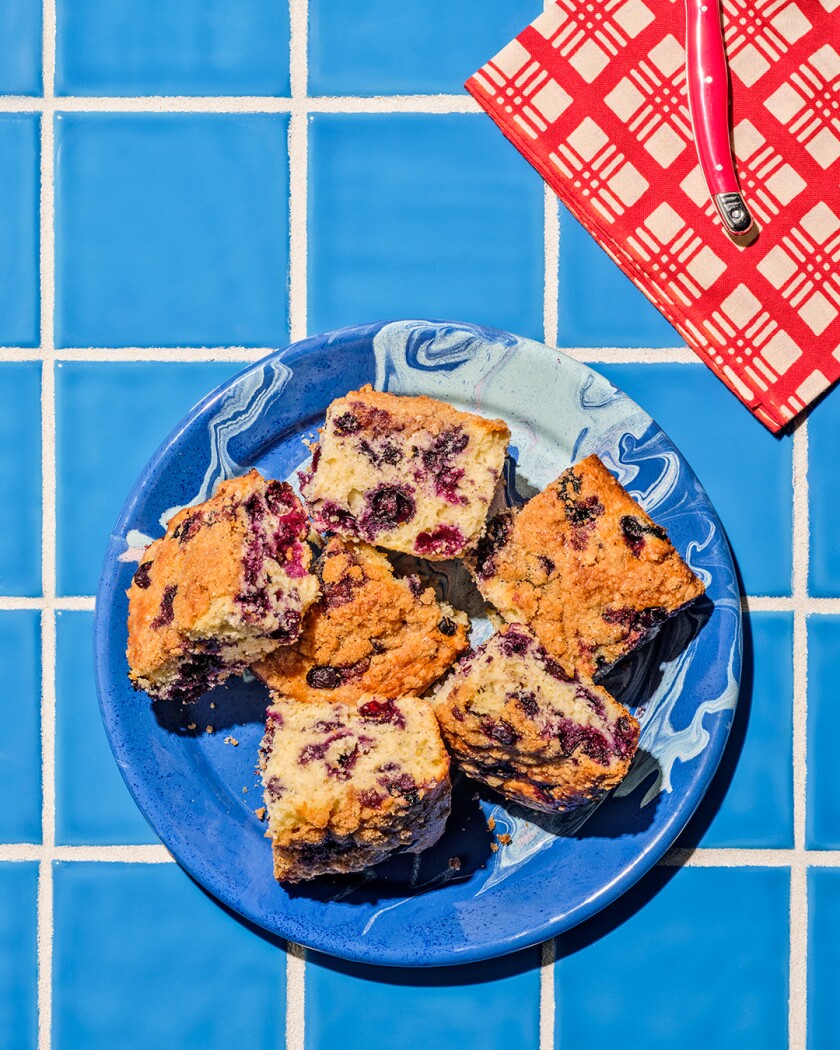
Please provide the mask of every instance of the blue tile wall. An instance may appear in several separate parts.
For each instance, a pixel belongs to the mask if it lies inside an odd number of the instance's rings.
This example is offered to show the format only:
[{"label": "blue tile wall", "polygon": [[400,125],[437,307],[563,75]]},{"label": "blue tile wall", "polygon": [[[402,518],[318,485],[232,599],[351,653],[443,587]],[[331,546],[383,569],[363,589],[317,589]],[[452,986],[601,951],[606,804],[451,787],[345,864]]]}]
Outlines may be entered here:
[{"label": "blue tile wall", "polygon": [[724,525],[746,594],[779,596],[791,594],[792,550],[792,443],[790,438],[776,438],[756,423],[750,414],[709,370],[700,363],[693,364],[598,365],[594,366],[648,411],[680,449],[706,489]]},{"label": "blue tile wall", "polygon": [[93,672],[93,613],[58,611],[56,630],[56,840],[58,844],[77,845],[141,844],[159,841],[132,799],[112,755],[100,717]]},{"label": "blue tile wall", "polygon": [[838,974],[840,974],[840,870],[811,869],[808,873],[808,929],[809,933],[808,972],[808,1050],[836,1050],[840,1045],[840,1028],[837,1023]]},{"label": "blue tile wall", "polygon": [[351,5],[341,0],[310,0],[310,36],[309,65],[310,93],[318,95],[360,95],[462,92],[464,81],[542,11],[540,0],[512,3],[507,0],[489,0],[478,9],[472,5],[443,0],[355,0]]},{"label": "blue tile wall", "polygon": [[36,907],[38,866],[31,863],[0,864],[0,943],[3,949],[0,953],[0,1028],[3,1044],[11,1050],[35,1050],[38,1039],[37,1006],[37,928]]},{"label": "blue tile wall", "polygon": [[840,398],[833,396],[825,399],[813,412],[809,420],[809,462],[808,475],[810,510],[811,547],[809,567],[809,592],[820,597],[840,597],[840,530],[837,513],[837,492],[838,480],[837,451],[840,447]]},{"label": "blue tile wall", "polygon": [[40,710],[41,692],[40,617],[36,610],[0,611],[0,700],[9,730],[0,737],[0,843],[37,843],[41,837],[41,749]]},{"label": "blue tile wall", "polygon": [[64,95],[287,95],[289,91],[289,37],[288,4],[272,0],[192,0],[57,0],[56,91]]},{"label": "blue tile wall", "polygon": [[60,863],[55,866],[53,1009],[52,1045],[57,1050],[114,1047],[124,1050],[147,1050],[151,1047],[274,1050],[283,1045],[285,1014],[284,954],[280,946],[222,909],[173,864],[148,865]]},{"label": "blue tile wall", "polygon": [[37,0],[5,0],[0,7],[0,94],[38,95],[42,93],[42,4]]},{"label": "blue tile wall", "polygon": [[840,615],[813,615],[808,618],[808,744],[807,767],[807,847],[814,849],[840,849],[840,799],[837,792],[836,730],[837,700],[837,670],[840,665]]},{"label": "blue tile wall", "polygon": [[34,114],[0,114],[0,157],[4,158],[0,170],[0,346],[33,347],[39,344],[39,173],[40,159],[39,136],[39,117]]},{"label": "blue tile wall", "polygon": [[[0,696],[8,720],[0,761],[0,1047],[38,1050],[37,922],[39,863],[53,866],[51,1035],[53,1050],[278,1049],[286,1044],[285,947],[223,909],[173,863],[145,864],[159,844],[122,782],[101,725],[92,669],[92,612],[62,608],[64,597],[94,594],[109,532],[142,466],[193,404],[243,366],[208,360],[207,346],[283,346],[289,330],[289,113],[244,111],[290,109],[289,0],[56,0],[55,82],[43,81],[41,0],[1,0],[0,5],[0,96],[34,96],[0,117]],[[306,316],[309,332],[385,317],[430,316],[480,322],[543,338],[544,183],[485,116],[475,113],[319,112],[308,117]],[[557,941],[555,1028],[542,1050],[707,1047],[717,1050],[780,1050],[788,1044],[790,859],[779,852],[772,867],[737,865],[657,868],[611,907]],[[424,970],[366,967],[307,953],[303,1010],[305,1050],[540,1050],[540,948],[511,957],[455,968]],[[701,363],[595,365],[652,413],[692,463],[722,516],[746,593],[790,599],[792,583],[792,439],[771,437]],[[455,0],[307,0],[308,94],[356,97],[355,111],[374,95],[464,93],[463,81],[541,10],[543,0]],[[793,778],[794,612],[751,612],[745,619],[743,689],[730,743],[712,788],[676,844],[687,849],[789,850],[794,846]],[[674,348],[683,340],[561,206],[557,343],[562,347]],[[808,615],[806,849],[840,850],[834,733],[840,614]],[[840,393],[813,410],[808,422],[809,596],[840,599],[840,532],[835,522]],[[836,1010],[840,959],[840,869],[808,870],[808,1050],[840,1050]],[[33,356],[55,328],[56,610],[52,606],[49,552],[42,582],[42,365]],[[43,118],[54,122],[55,286],[43,289],[55,316],[40,317],[40,136]],[[42,850],[41,698],[47,686],[46,774],[55,766],[55,863]],[[42,669],[41,621],[56,623],[54,680],[49,632]],[[261,96],[265,101],[225,102],[220,96]]]},{"label": "blue tile wall", "polygon": [[560,240],[558,306],[558,347],[677,347],[685,345],[681,336],[568,211],[560,205]]},{"label": "blue tile wall", "polygon": [[692,821],[677,843],[681,846],[760,848],[793,848],[793,789],[792,766],[793,704],[793,617],[786,613],[751,613],[744,621],[744,659],[738,707],[730,738],[717,774]]},{"label": "blue tile wall", "polygon": [[154,114],[59,114],[56,123],[56,341],[58,346],[129,346],[282,345],[287,339],[288,209],[287,117],[282,114]]},{"label": "blue tile wall", "polygon": [[60,594],[95,594],[101,562],[111,531],[125,499],[140,471],[169,432],[199,399],[241,369],[232,363],[114,363],[104,364],[65,362],[58,365],[56,379],[57,446],[58,590]]},{"label": "blue tile wall", "polygon": [[9,452],[0,456],[0,489],[4,497],[0,502],[0,596],[35,596],[41,591],[41,365],[34,362],[0,362],[0,449]]},{"label": "blue tile wall", "polygon": [[314,116],[310,138],[309,233],[309,329],[314,332],[363,321],[405,317],[434,317],[479,322],[536,337],[541,337],[543,298],[543,184],[536,174],[487,121],[469,114],[440,116],[412,115]]},{"label": "blue tile wall", "polygon": [[306,1050],[326,1050],[337,1047],[347,1050],[447,1050],[458,1047],[480,1047],[484,1050],[539,1050],[539,950],[534,949],[485,963],[444,969],[410,970],[354,965],[309,952],[306,974]]},{"label": "blue tile wall", "polygon": [[556,1047],[585,1046],[589,1050],[611,1050],[618,1045],[649,1050],[671,1050],[675,1047],[712,1047],[716,1050],[783,1050],[787,1045],[789,874],[785,869],[687,868],[673,872],[658,868],[606,912],[559,939],[555,981]]}]

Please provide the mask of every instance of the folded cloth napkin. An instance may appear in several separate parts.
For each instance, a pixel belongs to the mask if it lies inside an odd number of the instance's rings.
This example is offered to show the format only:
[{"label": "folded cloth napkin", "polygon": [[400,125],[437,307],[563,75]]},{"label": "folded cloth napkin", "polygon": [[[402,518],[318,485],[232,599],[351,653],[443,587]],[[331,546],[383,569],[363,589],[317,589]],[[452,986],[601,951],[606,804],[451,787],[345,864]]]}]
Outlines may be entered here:
[{"label": "folded cloth napkin", "polygon": [[840,46],[837,34],[840,0],[724,0],[725,35],[731,75],[733,143],[741,187],[761,230],[750,247],[737,247],[722,231],[696,158],[686,91],[684,39],[685,17],[682,0],[558,0],[468,81],[467,89],[552,187],[562,201],[709,366],[770,430],[777,432],[840,377]]}]

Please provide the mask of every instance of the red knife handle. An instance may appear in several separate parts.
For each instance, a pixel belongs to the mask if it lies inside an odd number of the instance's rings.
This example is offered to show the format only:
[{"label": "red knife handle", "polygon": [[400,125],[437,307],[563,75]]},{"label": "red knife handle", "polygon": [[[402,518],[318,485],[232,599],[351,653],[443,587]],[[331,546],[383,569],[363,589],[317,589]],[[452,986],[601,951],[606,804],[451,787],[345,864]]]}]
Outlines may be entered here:
[{"label": "red knife handle", "polygon": [[752,219],[740,193],[730,146],[729,127],[729,81],[718,0],[686,0],[687,30],[686,64],[688,95],[696,147],[701,168],[713,200],[728,231],[738,235],[748,232],[752,225]]}]

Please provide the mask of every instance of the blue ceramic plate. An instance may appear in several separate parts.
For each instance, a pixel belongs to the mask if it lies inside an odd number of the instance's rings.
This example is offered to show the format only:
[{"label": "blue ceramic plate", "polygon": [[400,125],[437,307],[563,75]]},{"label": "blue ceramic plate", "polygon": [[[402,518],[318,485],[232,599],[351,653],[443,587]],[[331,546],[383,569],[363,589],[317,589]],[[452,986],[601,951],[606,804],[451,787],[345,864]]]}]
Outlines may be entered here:
[{"label": "blue ceramic plate", "polygon": [[[349,328],[300,342],[248,368],[202,401],[167,439],[134,486],[110,540],[97,597],[96,662],[101,711],[116,759],[136,802],[167,847],[189,873],[224,903],[272,933],[344,958],[387,964],[421,966],[483,959],[531,945],[586,919],[628,889],[670,846],[695,810],[718,764],[734,714],[741,666],[740,601],[731,557],[717,515],[685,460],[650,417],[599,374],[551,349],[502,332],[461,324],[409,321]],[[262,800],[254,770],[267,695],[258,683],[237,681],[220,688],[189,709],[151,702],[130,688],[125,657],[128,586],[142,545],[159,535],[173,511],[207,498],[219,481],[255,466],[267,476],[289,479],[309,455],[301,439],[312,438],[330,400],[366,383],[395,393],[432,395],[462,408],[505,419],[513,432],[507,478],[513,499],[525,498],[582,457],[596,452],[652,516],[667,528],[676,547],[706,584],[708,598],[667,623],[657,638],[612,673],[608,686],[633,707],[642,724],[641,749],[626,780],[599,808],[563,821],[503,804],[462,778],[456,783],[453,814],[442,842],[418,858],[406,855],[349,880],[323,878],[299,887],[281,887],[273,879],[270,845],[254,812]],[[487,817],[512,841],[491,852]],[[436,567],[442,589],[458,587],[459,579]],[[487,633],[487,624],[477,620],[476,637]]]}]

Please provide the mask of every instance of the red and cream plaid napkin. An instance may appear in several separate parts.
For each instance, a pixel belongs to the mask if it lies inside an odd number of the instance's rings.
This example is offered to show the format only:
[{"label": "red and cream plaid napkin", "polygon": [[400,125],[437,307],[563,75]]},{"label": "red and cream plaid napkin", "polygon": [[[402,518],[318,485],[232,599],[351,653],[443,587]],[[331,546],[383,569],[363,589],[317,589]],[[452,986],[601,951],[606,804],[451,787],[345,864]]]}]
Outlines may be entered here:
[{"label": "red and cream plaid napkin", "polygon": [[467,89],[553,188],[564,203],[709,366],[769,429],[777,432],[840,377],[840,0],[724,0],[726,41],[732,82],[734,145],[741,186],[762,232],[749,248],[736,247],[725,235],[709,198],[693,144],[684,68],[685,15],[682,0],[558,0],[468,81]]}]

